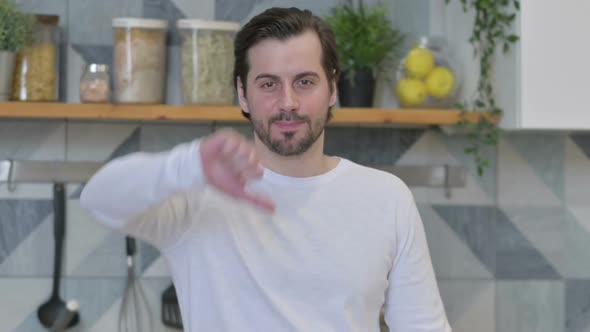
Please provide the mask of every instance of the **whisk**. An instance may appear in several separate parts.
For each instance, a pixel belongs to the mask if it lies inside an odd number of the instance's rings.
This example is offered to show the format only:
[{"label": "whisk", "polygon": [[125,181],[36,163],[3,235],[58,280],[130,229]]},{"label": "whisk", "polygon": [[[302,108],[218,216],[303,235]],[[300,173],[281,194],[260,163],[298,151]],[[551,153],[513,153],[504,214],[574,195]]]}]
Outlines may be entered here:
[{"label": "whisk", "polygon": [[140,280],[136,277],[135,253],[136,255],[136,241],[133,237],[127,236],[126,241],[127,267],[127,282],[120,309],[118,327],[118,332],[152,332],[153,324],[152,318],[153,316]]}]

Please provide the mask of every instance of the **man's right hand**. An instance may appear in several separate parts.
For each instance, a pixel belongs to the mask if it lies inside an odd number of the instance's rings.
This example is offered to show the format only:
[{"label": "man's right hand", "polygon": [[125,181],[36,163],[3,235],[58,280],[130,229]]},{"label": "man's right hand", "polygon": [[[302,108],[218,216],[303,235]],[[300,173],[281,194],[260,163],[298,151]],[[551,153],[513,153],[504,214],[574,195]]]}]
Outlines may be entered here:
[{"label": "man's right hand", "polygon": [[259,178],[263,175],[263,168],[256,154],[254,145],[243,136],[233,129],[223,129],[214,133],[203,140],[200,145],[200,155],[204,174],[207,182],[220,190],[237,198],[248,201],[259,207],[271,212],[276,208],[274,204],[269,198],[244,190],[248,180]]}]

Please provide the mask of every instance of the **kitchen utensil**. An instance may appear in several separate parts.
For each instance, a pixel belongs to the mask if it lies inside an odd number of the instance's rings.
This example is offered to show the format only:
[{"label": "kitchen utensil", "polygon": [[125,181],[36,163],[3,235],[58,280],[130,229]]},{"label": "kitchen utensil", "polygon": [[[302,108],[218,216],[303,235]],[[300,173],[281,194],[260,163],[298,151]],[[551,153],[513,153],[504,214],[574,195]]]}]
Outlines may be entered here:
[{"label": "kitchen utensil", "polygon": [[[44,327],[48,328],[52,326],[61,312],[66,310],[66,303],[60,297],[59,293],[61,277],[62,259],[63,244],[65,232],[65,191],[63,183],[55,183],[53,187],[54,228],[55,245],[53,283],[52,294],[48,301],[40,306],[37,313],[39,320]],[[75,325],[79,322],[79,314],[76,312],[66,327],[71,327]]]},{"label": "kitchen utensil", "polygon": [[79,303],[75,300],[71,300],[67,302],[65,310],[62,310],[54,323],[50,329],[50,332],[61,332],[66,330],[71,320],[78,314],[79,308]]},{"label": "kitchen utensil", "polygon": [[140,280],[136,277],[135,253],[136,255],[136,241],[133,237],[127,236],[126,241],[127,269],[127,282],[121,305],[118,326],[118,332],[148,332],[152,330],[153,326],[152,316],[153,316]]},{"label": "kitchen utensil", "polygon": [[183,328],[180,310],[176,293],[175,288],[172,283],[162,294],[162,320],[163,324],[169,327],[181,329]]}]

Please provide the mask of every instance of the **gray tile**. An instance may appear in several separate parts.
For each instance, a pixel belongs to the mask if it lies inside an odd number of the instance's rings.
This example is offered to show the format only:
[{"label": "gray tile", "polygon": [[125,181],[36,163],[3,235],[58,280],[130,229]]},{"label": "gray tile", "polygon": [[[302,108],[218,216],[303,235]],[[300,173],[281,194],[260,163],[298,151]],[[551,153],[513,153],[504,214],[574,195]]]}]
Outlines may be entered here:
[{"label": "gray tile", "polygon": [[215,0],[201,0],[197,1],[191,0],[172,0],[176,7],[188,18],[192,19],[215,20],[215,11],[216,7]]},{"label": "gray tile", "polygon": [[563,200],[564,198],[564,171],[565,149],[565,134],[531,134],[511,133],[504,138],[520,153],[543,181],[554,193],[558,197]]},{"label": "gray tile", "polygon": [[341,127],[328,127],[326,130],[325,149],[326,153],[348,158],[355,162],[368,166],[385,165],[393,165],[421,136],[424,132],[423,130],[407,129],[377,128]]},{"label": "gray tile", "polygon": [[496,308],[497,314],[496,319],[497,331],[524,332],[532,331],[539,332],[557,332],[564,331],[565,311],[565,289],[563,281],[496,281]]},{"label": "gray tile", "polygon": [[[19,5],[22,10],[33,13],[38,14],[44,14],[66,16],[68,2],[64,0],[16,0],[15,2]],[[59,21],[63,20],[61,17]]]},{"label": "gray tile", "polygon": [[107,0],[98,2],[93,0],[76,0],[74,1],[69,1],[69,9],[68,14],[70,18],[69,27],[69,39],[70,43],[77,44],[112,45],[113,41],[112,23],[112,19],[118,17],[142,17],[142,0]]},{"label": "gray tile", "polygon": [[[141,127],[137,127],[122,143],[117,146],[117,147],[112,153],[106,162],[114,159],[131,153],[140,151],[140,145]],[[83,184],[75,191],[70,195],[71,199],[79,198],[83,189],[84,189],[85,184]]]},{"label": "gray tile", "polygon": [[588,249],[590,245],[590,234],[588,230],[573,216],[569,212],[565,212],[563,216],[565,223],[565,229],[564,236],[565,246],[564,250],[566,258],[566,276],[571,277],[579,277],[590,278],[590,252]]},{"label": "gray tile", "polygon": [[433,23],[430,20],[430,8],[431,6],[429,1],[411,1],[395,0],[391,2],[390,9],[390,17],[395,26],[406,34],[405,42],[408,48],[416,41],[419,36],[431,35],[430,25]]},{"label": "gray tile", "polygon": [[17,328],[14,332],[44,332],[48,330],[42,326],[37,317],[36,312],[31,312],[27,317]]},{"label": "gray tile", "polygon": [[551,207],[504,207],[503,210],[513,223],[530,242],[557,270],[559,274],[567,278],[590,277],[590,254],[587,249],[590,242],[590,234],[569,211],[563,208]]},{"label": "gray tile", "polygon": [[126,275],[127,267],[126,268],[125,240],[124,235],[116,231],[111,231],[104,239],[81,263],[72,270],[71,276],[78,277],[93,277],[97,276],[110,277],[121,277]]},{"label": "gray tile", "polygon": [[497,193],[497,160],[498,156],[496,146],[492,146],[488,145],[480,147],[482,157],[489,162],[490,166],[484,169],[484,173],[480,176],[477,170],[477,166],[472,155],[464,153],[464,149],[470,145],[469,140],[463,135],[446,135],[438,131],[436,135],[440,141],[444,143],[453,156],[464,166],[469,173],[477,182],[482,189],[491,197],[496,197]]},{"label": "gray tile", "polygon": [[503,206],[562,206],[563,202],[538,174],[538,173],[520,152],[516,150],[508,140],[501,138],[498,144],[498,189],[497,202]]},{"label": "gray tile", "polygon": [[[139,126],[133,122],[115,122],[85,121],[72,121],[68,123],[67,132],[67,156],[68,160],[83,161],[98,161],[102,162],[112,159],[116,149],[121,149],[122,145],[134,144],[133,142],[123,143],[129,141]],[[133,152],[133,149],[129,148],[128,151]],[[120,153],[115,154],[120,156]]]},{"label": "gray tile", "polygon": [[[67,52],[67,64],[66,68],[63,68],[62,77],[66,77],[66,85],[67,85],[65,94],[67,103],[80,103],[80,80],[82,76],[85,69],[84,67],[87,62],[78,51],[79,50],[74,49],[74,45],[68,43]],[[79,44],[77,47],[79,48]]]},{"label": "gray tile", "polygon": [[575,280],[566,280],[566,293],[565,308],[566,319],[565,323],[567,332],[582,332],[590,330],[590,280],[573,279]]},{"label": "gray tile", "polygon": [[244,0],[240,1],[230,0],[215,0],[215,20],[230,21],[241,22],[245,17],[252,9],[256,3],[261,3],[265,0]]},{"label": "gray tile", "polygon": [[172,105],[180,105],[184,104],[182,99],[181,84],[182,86],[181,71],[181,50],[180,46],[169,46],[167,49],[167,62],[166,81],[164,85],[165,89],[165,104]]},{"label": "gray tile", "polygon": [[143,16],[146,18],[159,19],[168,20],[169,24],[168,35],[167,41],[168,45],[179,45],[181,41],[176,25],[177,20],[186,18],[186,16],[176,5],[172,0],[143,0]]},{"label": "gray tile", "polygon": [[138,240],[138,268],[140,273],[145,272],[160,256],[160,251],[154,246],[147,242]]},{"label": "gray tile", "polygon": [[457,280],[439,280],[438,283],[442,299],[449,322],[452,327],[454,332],[468,331],[487,332],[495,332],[495,287],[493,281]]},{"label": "gray tile", "polygon": [[210,124],[194,125],[177,125],[179,124],[165,125],[154,124],[152,125],[144,125],[142,128],[140,140],[140,147],[141,151],[150,152],[157,152],[169,150],[179,144],[189,142],[195,139],[208,135],[211,131],[212,126]]},{"label": "gray tile", "polygon": [[[31,313],[36,312],[39,305],[48,299],[52,281],[48,278],[31,278],[15,277],[13,278],[2,278],[0,284],[0,306],[2,310],[0,313],[0,331],[7,332],[14,332],[18,326],[22,324]],[[26,330],[28,332],[42,330],[31,328]]]},{"label": "gray tile", "polygon": [[590,170],[590,159],[586,153],[571,139],[566,140],[566,147],[564,167],[565,187],[565,195],[566,205],[571,206],[586,206],[590,201]]},{"label": "gray tile", "polygon": [[17,246],[37,227],[41,224],[53,210],[52,202],[45,200],[0,200],[0,264],[4,261]]},{"label": "gray tile", "polygon": [[[38,159],[36,155],[53,159],[58,159],[63,158],[65,150],[63,147],[64,138],[63,137],[63,126],[61,122],[57,121],[13,120],[3,120],[0,123],[0,160],[5,159],[25,160],[28,159]],[[43,151],[39,151],[42,147],[48,150],[47,142],[51,144],[51,156],[47,156]]]},{"label": "gray tile", "polygon": [[485,266],[469,247],[432,208],[430,205],[420,204],[419,209],[424,225],[425,231],[433,265],[437,278],[450,279],[493,280],[494,271]]},{"label": "gray tile", "polygon": [[579,147],[586,155],[590,160],[590,133],[574,133],[570,135],[570,137]]},{"label": "gray tile", "polygon": [[132,134],[114,150],[110,157],[110,160],[132,153],[137,152],[140,150],[141,127],[137,127]]},{"label": "gray tile", "polygon": [[554,268],[546,259],[526,238],[507,216],[503,211],[498,210],[495,217],[495,230],[494,235],[496,243],[496,277],[499,279],[557,279],[561,277]]},{"label": "gray tile", "polygon": [[497,212],[495,207],[483,206],[448,206],[434,205],[433,209],[449,226],[467,246],[471,249],[473,253],[488,270],[492,273],[496,272],[496,244],[494,236],[495,230],[495,220]]},{"label": "gray tile", "polygon": [[324,150],[326,154],[337,156],[355,161],[358,160],[359,148],[357,138],[359,135],[359,128],[355,127],[325,127],[325,145]]},{"label": "gray tile", "polygon": [[[312,11],[316,15],[323,18],[331,12],[331,8],[341,2],[337,0],[327,0],[323,1],[311,0],[290,0],[287,5],[284,0],[266,0],[264,1],[257,1],[249,12],[245,11],[243,13],[247,15],[242,18],[242,23],[248,20],[255,15],[260,13],[265,10],[272,7],[295,7]],[[380,1],[384,2],[380,0],[364,0],[365,5],[370,5]]]},{"label": "gray tile", "polygon": [[360,134],[360,129],[356,127],[332,127],[330,126],[325,128],[325,133],[324,152],[329,155],[337,156],[349,159],[355,161],[359,159],[359,148],[357,138]]},{"label": "gray tile", "polygon": [[[2,278],[19,277],[49,277],[53,274],[55,241],[54,236],[54,222],[53,213],[50,211],[45,219],[40,222],[27,236],[22,238],[18,244],[0,264],[0,275]],[[65,276],[65,267],[68,255],[67,242],[69,235],[69,224],[66,220],[66,230],[64,248],[64,266],[63,270]]]}]

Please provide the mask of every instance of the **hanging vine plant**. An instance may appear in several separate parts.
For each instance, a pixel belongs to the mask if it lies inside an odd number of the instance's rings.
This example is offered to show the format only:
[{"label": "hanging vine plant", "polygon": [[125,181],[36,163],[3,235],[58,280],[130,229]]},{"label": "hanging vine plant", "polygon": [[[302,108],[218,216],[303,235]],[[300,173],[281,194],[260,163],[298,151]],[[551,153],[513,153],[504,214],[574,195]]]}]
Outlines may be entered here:
[{"label": "hanging vine plant", "polygon": [[[495,102],[494,87],[491,80],[491,74],[494,63],[494,54],[500,46],[505,54],[510,50],[511,46],[518,41],[519,37],[511,32],[516,15],[520,8],[519,0],[459,0],[462,5],[463,11],[467,12],[470,8],[475,10],[475,20],[469,42],[473,47],[475,56],[480,65],[480,70],[476,92],[473,100],[461,103],[457,106],[464,112],[468,110],[489,112],[490,117],[481,117],[478,122],[472,122],[465,120],[460,120],[456,125],[462,129],[467,129],[468,144],[463,151],[467,154],[474,156],[479,176],[483,175],[484,169],[490,167],[489,162],[482,154],[482,147],[486,145],[495,146],[501,133],[501,129],[496,125],[503,111]],[[451,0],[445,0],[447,5]]]}]

